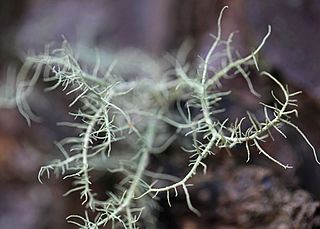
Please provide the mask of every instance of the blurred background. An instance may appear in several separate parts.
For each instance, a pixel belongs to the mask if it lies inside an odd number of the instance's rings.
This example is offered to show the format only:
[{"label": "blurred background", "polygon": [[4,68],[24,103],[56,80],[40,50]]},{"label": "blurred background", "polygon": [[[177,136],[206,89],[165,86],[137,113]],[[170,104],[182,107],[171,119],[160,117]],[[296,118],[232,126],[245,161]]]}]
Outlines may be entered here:
[{"label": "blurred background", "polygon": [[[135,0],[94,0],[90,1],[78,0],[0,0],[0,83],[5,77],[9,66],[19,67],[29,51],[41,52],[46,44],[53,42],[60,43],[63,35],[72,44],[83,43],[92,48],[120,50],[126,47],[133,47],[141,49],[155,57],[175,52],[186,39],[190,39],[194,47],[190,56],[190,61],[196,61],[198,54],[203,55],[210,46],[211,39],[209,34],[216,31],[217,16],[224,5],[230,6],[223,18],[222,28],[225,39],[230,32],[238,31],[234,44],[243,56],[254,49],[266,33],[268,24],[272,26],[272,33],[259,56],[260,67],[272,73],[285,84],[289,84],[292,91],[302,90],[303,94],[299,96],[299,118],[294,121],[304,132],[314,145],[320,156],[320,42],[320,0],[272,0],[266,1],[244,0],[231,1],[213,0]],[[288,139],[278,137],[272,144],[268,143],[264,145],[268,152],[281,161],[293,165],[294,169],[284,170],[260,155],[254,155],[250,163],[245,165],[246,155],[241,147],[232,150],[232,157],[225,152],[219,153],[208,162],[210,169],[208,175],[201,175],[193,180],[196,188],[192,189],[191,196],[203,216],[198,218],[191,214],[186,207],[183,199],[174,199],[173,208],[168,208],[165,198],[160,201],[160,208],[158,228],[320,228],[320,210],[318,201],[320,197],[320,165],[316,164],[311,150],[302,138],[292,129],[286,128]],[[53,142],[73,133],[69,130],[55,126],[57,121],[69,120],[67,102],[62,93],[52,92],[46,94],[42,93],[44,85],[39,84],[29,101],[33,110],[44,120],[29,127],[18,111],[10,109],[0,109],[0,229],[26,228],[74,228],[65,222],[65,217],[72,213],[82,213],[77,193],[67,197],[62,197],[63,193],[71,187],[70,182],[59,179],[46,180],[41,186],[36,177],[40,167],[55,156],[56,149]],[[222,105],[228,108],[227,115],[236,116],[245,109],[255,110],[257,105],[250,97],[246,84],[240,78],[227,82],[227,86],[234,91],[234,95]],[[171,168],[172,173],[180,174],[179,159],[173,148],[171,153],[163,157],[162,162]],[[253,72],[252,79],[258,91],[270,91],[272,85]],[[109,179],[104,177],[97,181],[102,191]]]}]

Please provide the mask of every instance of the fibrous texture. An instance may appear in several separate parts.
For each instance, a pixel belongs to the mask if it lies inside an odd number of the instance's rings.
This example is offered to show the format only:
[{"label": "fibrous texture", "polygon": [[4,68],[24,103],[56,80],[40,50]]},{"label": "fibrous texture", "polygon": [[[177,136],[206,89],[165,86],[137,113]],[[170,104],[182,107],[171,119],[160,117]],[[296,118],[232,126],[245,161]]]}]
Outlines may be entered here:
[{"label": "fibrous texture", "polygon": [[[176,57],[169,56],[164,60],[156,60],[137,50],[125,51],[111,55],[89,50],[74,52],[67,42],[63,42],[61,49],[47,50],[41,55],[29,56],[26,60],[22,73],[28,76],[29,69],[35,69],[31,80],[27,81],[28,90],[16,89],[24,93],[17,94],[17,102],[23,115],[29,120],[28,114],[32,114],[24,99],[42,72],[45,81],[52,84],[47,90],[61,89],[74,99],[70,104],[70,114],[76,120],[72,123],[59,123],[76,129],[79,135],[63,139],[56,144],[63,156],[40,169],[39,180],[45,175],[49,176],[51,172],[63,175],[64,179],[74,179],[74,188],[65,193],[79,192],[82,200],[88,211],[94,212],[95,218],[86,212],[84,216],[72,215],[68,217],[68,221],[82,228],[100,228],[109,225],[126,228],[137,228],[142,224],[149,228],[153,225],[152,209],[157,208],[154,200],[159,193],[165,193],[170,206],[170,193],[179,194],[178,189],[183,191],[188,206],[195,214],[201,214],[193,207],[189,194],[190,180],[201,168],[205,174],[207,167],[203,160],[214,154],[213,149],[230,149],[242,143],[246,146],[247,159],[248,163],[253,147],[266,157],[284,168],[291,167],[274,158],[262,148],[261,143],[272,137],[272,128],[285,136],[281,129],[283,125],[291,126],[297,130],[311,147],[318,163],[314,148],[298,127],[291,123],[290,118],[297,113],[295,96],[301,92],[291,92],[268,72],[261,72],[261,77],[267,77],[279,87],[283,95],[279,97],[272,93],[275,105],[261,104],[265,119],[259,120],[255,115],[248,112],[246,117],[240,117],[235,120],[217,120],[216,114],[223,111],[218,103],[232,92],[220,90],[223,80],[239,76],[247,82],[248,88],[255,96],[260,96],[254,89],[250,79],[248,69],[254,67],[259,72],[256,56],[271,33],[270,27],[261,42],[251,54],[241,57],[231,46],[233,33],[224,41],[221,36],[221,19],[225,7],[218,18],[218,31],[209,50],[199,63],[196,69],[186,61],[188,47],[183,45]],[[181,132],[191,141],[190,148],[183,148],[190,156],[189,171],[180,178],[154,171],[148,167],[151,155],[156,155],[165,151]],[[93,171],[102,169],[106,172],[116,174],[122,178],[113,192],[108,192],[104,198],[98,197],[92,188],[91,175]],[[161,180],[165,180],[171,184],[161,187]],[[170,107],[175,102],[177,109],[174,113]],[[244,122],[250,124],[244,128]]]}]

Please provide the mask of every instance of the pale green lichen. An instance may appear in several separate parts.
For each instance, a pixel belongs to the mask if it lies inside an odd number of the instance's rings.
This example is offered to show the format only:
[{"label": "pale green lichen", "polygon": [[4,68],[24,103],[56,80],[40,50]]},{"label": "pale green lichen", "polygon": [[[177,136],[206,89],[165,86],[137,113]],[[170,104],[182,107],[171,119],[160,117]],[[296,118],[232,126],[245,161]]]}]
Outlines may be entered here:
[{"label": "pale green lichen", "polygon": [[[286,169],[291,167],[270,156],[262,147],[260,143],[272,137],[271,130],[275,130],[285,137],[281,127],[285,125],[295,128],[312,148],[317,164],[319,162],[314,148],[299,128],[290,121],[291,116],[297,115],[295,96],[301,92],[291,92],[269,73],[263,71],[260,77],[267,77],[279,87],[283,95],[281,99],[271,93],[275,101],[273,106],[261,103],[264,114],[264,120],[260,121],[252,114],[248,112],[246,117],[241,117],[233,122],[228,119],[220,121],[215,118],[215,114],[222,112],[217,103],[231,92],[219,90],[222,79],[226,79],[233,75],[240,75],[245,79],[252,94],[259,96],[253,87],[247,70],[247,66],[255,66],[259,72],[256,56],[271,33],[271,27],[256,49],[249,56],[239,57],[231,47],[233,33],[224,41],[221,37],[221,20],[225,6],[220,15],[218,21],[218,32],[209,50],[196,71],[186,62],[187,48],[182,47],[177,58],[166,58],[175,66],[171,67],[162,60],[156,60],[139,51],[124,51],[111,57],[98,51],[94,56],[87,50],[84,55],[73,51],[67,41],[63,42],[62,47],[50,52],[47,48],[43,55],[29,56],[21,70],[18,86],[15,93],[16,103],[24,117],[28,118],[31,112],[25,100],[44,68],[44,81],[54,83],[48,90],[56,90],[59,86],[69,95],[74,97],[69,107],[75,107],[70,114],[75,118],[75,123],[59,123],[77,129],[80,134],[75,137],[69,137],[56,144],[64,157],[51,162],[39,170],[39,181],[45,173],[49,177],[52,171],[74,181],[74,188],[65,193],[79,192],[84,205],[97,216],[91,220],[87,211],[84,216],[72,215],[66,219],[80,228],[100,228],[110,224],[116,227],[131,228],[138,228],[140,223],[149,228],[155,227],[152,211],[156,206],[156,201],[150,201],[160,193],[165,193],[170,206],[170,191],[178,195],[178,188],[182,189],[189,207],[195,214],[200,214],[192,205],[188,189],[190,179],[202,168],[205,174],[207,167],[203,160],[213,154],[213,148],[230,149],[239,144],[245,144],[249,163],[252,148],[256,149],[264,156]],[[150,155],[164,152],[176,138],[179,133],[185,133],[192,143],[192,148],[184,149],[190,156],[189,171],[181,178],[148,170]],[[118,184],[115,192],[110,192],[100,200],[91,188],[92,182],[90,175],[93,170],[101,170],[101,168],[107,169],[109,173],[122,173],[123,180]],[[219,56],[220,67],[210,68],[214,56]],[[177,113],[173,114],[169,105],[177,101]],[[172,184],[162,187],[158,185],[160,180],[166,180]],[[30,80],[26,80],[31,68],[35,70]],[[200,113],[193,116],[191,110],[194,106]],[[243,124],[247,120],[251,127],[244,129]],[[168,126],[175,127],[176,133],[169,131]],[[180,100],[186,101],[184,107],[180,105]],[[87,62],[94,59],[95,63]],[[12,105],[13,101],[7,100]]]}]

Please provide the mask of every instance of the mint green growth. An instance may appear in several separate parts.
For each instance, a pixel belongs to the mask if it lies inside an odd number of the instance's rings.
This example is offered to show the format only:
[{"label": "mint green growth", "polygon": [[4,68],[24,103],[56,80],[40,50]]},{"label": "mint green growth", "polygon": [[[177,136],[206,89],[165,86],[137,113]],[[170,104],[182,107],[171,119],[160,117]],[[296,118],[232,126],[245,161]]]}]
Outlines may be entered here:
[{"label": "mint green growth", "polygon": [[[297,116],[297,101],[294,97],[301,92],[291,92],[274,77],[270,74],[262,71],[260,75],[273,81],[282,91],[281,99],[272,94],[274,101],[273,107],[260,102],[264,115],[264,120],[259,120],[252,114],[248,112],[246,117],[240,117],[234,121],[230,120],[216,120],[215,115],[222,110],[217,108],[218,103],[232,92],[220,90],[221,80],[229,78],[231,73],[240,74],[246,81],[249,89],[256,97],[260,96],[254,89],[247,71],[247,66],[254,66],[260,72],[256,58],[271,33],[271,26],[255,50],[247,56],[240,58],[232,47],[233,32],[226,41],[221,38],[221,21],[225,6],[218,19],[218,31],[210,48],[195,70],[185,61],[189,49],[188,45],[183,45],[175,58],[170,56],[160,60],[156,60],[137,50],[128,50],[112,55],[98,51],[85,50],[73,51],[65,40],[60,48],[51,51],[48,47],[42,55],[30,56],[26,59],[15,84],[11,83],[6,86],[13,89],[6,90],[6,94],[1,94],[0,105],[11,107],[16,105],[28,122],[38,119],[31,111],[26,101],[39,76],[53,85],[47,90],[56,90],[60,88],[74,99],[70,104],[71,114],[75,119],[75,123],[59,123],[74,128],[79,132],[78,136],[65,138],[56,144],[63,156],[40,168],[38,179],[42,182],[43,176],[49,177],[52,172],[74,181],[74,188],[68,191],[65,195],[75,192],[79,193],[83,204],[87,210],[83,216],[71,215],[66,219],[80,228],[102,228],[110,225],[116,228],[138,228],[143,225],[148,228],[154,228],[156,217],[150,214],[158,207],[154,198],[161,193],[165,193],[170,206],[171,193],[178,195],[178,189],[183,191],[189,209],[199,216],[199,211],[193,207],[188,188],[191,184],[189,180],[199,172],[206,173],[207,167],[203,160],[208,157],[213,158],[212,148],[229,149],[243,143],[246,147],[247,161],[249,163],[251,150],[256,149],[264,156],[286,169],[291,166],[274,158],[262,148],[261,142],[272,138],[270,130],[274,129],[286,138],[281,128],[285,125],[292,127],[302,136],[313,151],[316,162],[320,164],[313,146],[299,128],[291,122],[291,116]],[[191,142],[190,147],[184,150],[190,155],[189,171],[181,178],[149,170],[148,166],[151,154],[161,154],[175,141],[179,133],[184,133]],[[92,184],[91,175],[93,170],[101,170],[122,175],[123,179],[116,187],[114,192],[110,192],[103,198],[98,198],[91,188]],[[169,105],[180,100],[187,101],[184,109],[178,103],[178,111],[174,114]],[[213,68],[211,63],[221,59],[221,66]],[[195,107],[201,112],[193,116],[190,110]],[[242,126],[245,121],[251,123],[247,129]],[[89,218],[88,211],[94,212],[95,218]],[[31,77],[28,77],[31,69],[36,69]],[[170,185],[164,186],[158,185],[169,181]],[[170,126],[175,128],[176,132],[169,131]]]}]

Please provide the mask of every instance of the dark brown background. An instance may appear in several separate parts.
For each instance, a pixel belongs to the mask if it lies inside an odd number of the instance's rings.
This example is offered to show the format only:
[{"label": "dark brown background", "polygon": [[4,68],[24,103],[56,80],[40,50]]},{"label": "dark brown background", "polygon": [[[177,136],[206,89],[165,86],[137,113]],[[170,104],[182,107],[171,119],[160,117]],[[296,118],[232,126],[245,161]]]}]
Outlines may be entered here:
[{"label": "dark brown background", "polygon": [[[260,55],[260,66],[271,72],[294,90],[303,90],[304,94],[299,97],[299,119],[295,121],[307,135],[318,151],[320,144],[320,76],[320,2],[316,0],[271,0],[267,1],[245,0],[229,1],[207,0],[152,0],[96,0],[92,1],[76,0],[0,0],[0,79],[4,76],[7,66],[13,63],[19,65],[29,49],[41,51],[45,44],[53,41],[60,42],[62,33],[72,43],[85,42],[90,46],[102,49],[121,49],[128,46],[133,46],[144,50],[154,56],[161,56],[167,52],[174,52],[185,39],[190,38],[194,40],[194,54],[203,54],[211,44],[208,34],[215,31],[217,17],[223,5],[230,5],[223,18],[223,32],[225,36],[235,30],[239,30],[235,44],[242,54],[250,52],[265,34],[269,23],[272,27],[272,34]],[[231,159],[224,151],[208,162],[210,169],[208,176],[200,176],[194,181],[197,185],[192,194],[198,208],[203,214],[203,218],[196,218],[187,210],[183,200],[177,199],[171,209],[161,202],[163,209],[160,214],[158,228],[311,228],[320,223],[319,218],[318,200],[320,196],[320,166],[316,164],[311,151],[300,136],[287,128],[288,140],[280,139],[265,146],[274,157],[294,165],[294,169],[285,171],[258,155],[254,155],[250,164],[244,165],[245,157],[241,148],[233,150]],[[65,98],[57,93],[50,93],[43,97],[41,84],[29,101],[34,109],[43,119],[41,124],[34,123],[30,129],[16,110],[0,110],[0,228],[10,229],[19,228],[73,228],[63,220],[69,213],[82,212],[77,201],[77,194],[64,198],[60,196],[70,187],[69,183],[51,179],[41,186],[36,179],[39,167],[52,157],[54,150],[53,141],[68,135],[70,131],[56,127],[55,122],[68,119]],[[228,115],[236,115],[241,112],[242,108],[255,109],[248,95],[247,88],[241,79],[227,83],[243,100],[230,99],[223,104],[229,109]],[[271,85],[252,74],[258,90],[270,90]],[[105,187],[106,178],[101,180],[100,188]],[[172,155],[171,166],[178,168]]]}]

